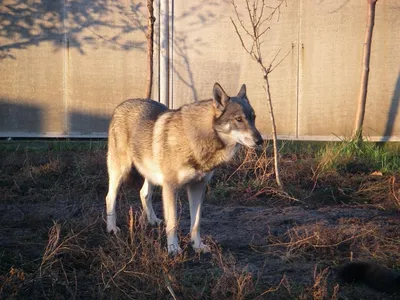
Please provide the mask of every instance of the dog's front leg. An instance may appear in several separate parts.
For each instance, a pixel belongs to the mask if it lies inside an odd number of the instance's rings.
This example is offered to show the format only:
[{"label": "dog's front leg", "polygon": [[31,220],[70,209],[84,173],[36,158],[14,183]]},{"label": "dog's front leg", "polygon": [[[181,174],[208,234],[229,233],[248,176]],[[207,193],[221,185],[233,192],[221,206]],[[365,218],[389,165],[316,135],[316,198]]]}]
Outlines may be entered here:
[{"label": "dog's front leg", "polygon": [[206,186],[206,180],[201,180],[203,181],[191,183],[187,188],[190,209],[191,225],[190,234],[191,232],[191,241],[193,249],[197,252],[210,252],[210,248],[201,241],[200,230],[200,224],[202,208],[203,200],[205,192]]},{"label": "dog's front leg", "polygon": [[140,198],[142,203],[143,211],[147,218],[147,220],[150,225],[159,225],[161,222],[161,220],[157,218],[157,217],[154,211],[152,203],[152,198],[154,187],[154,185],[147,179],[145,179],[144,183],[140,191]]},{"label": "dog's front leg", "polygon": [[177,208],[176,189],[174,186],[164,182],[162,190],[163,202],[164,212],[166,227],[167,241],[168,249],[168,253],[173,255],[181,253],[182,251],[178,244],[177,229]]}]

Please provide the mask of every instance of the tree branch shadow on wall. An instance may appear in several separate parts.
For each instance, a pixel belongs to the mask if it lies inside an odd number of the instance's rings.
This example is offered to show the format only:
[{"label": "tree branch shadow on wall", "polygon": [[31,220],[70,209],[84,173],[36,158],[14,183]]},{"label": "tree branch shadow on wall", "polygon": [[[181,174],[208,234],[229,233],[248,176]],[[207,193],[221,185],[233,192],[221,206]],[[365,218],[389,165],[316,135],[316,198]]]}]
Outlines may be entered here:
[{"label": "tree branch shadow on wall", "polygon": [[185,75],[180,73],[175,64],[172,64],[172,68],[173,72],[178,80],[179,80],[185,85],[191,89],[193,100],[195,102],[199,101],[198,95],[195,82],[191,65],[188,53],[188,48],[186,44],[186,37],[182,37],[174,40],[173,47],[175,53],[181,58],[183,67],[187,74]]},{"label": "tree branch shadow on wall", "polygon": [[[105,48],[123,50],[127,51],[133,49],[146,52],[147,16],[146,6],[143,1],[139,2],[134,1],[84,0],[67,1],[55,0],[39,0],[35,1],[15,0],[4,1],[0,0],[0,17],[1,21],[0,34],[0,59],[17,59],[18,54],[17,50],[21,50],[39,46],[44,43],[49,43],[54,47],[54,51],[58,51],[67,47],[78,50],[81,54],[85,54],[85,49],[91,48]],[[172,71],[181,82],[191,89],[194,102],[199,100],[189,54],[194,53],[202,55],[202,49],[206,49],[209,45],[203,38],[196,36],[195,32],[216,23],[219,17],[213,12],[221,3],[203,1],[190,5],[175,18],[173,22],[187,20],[188,27],[184,28],[173,28],[173,46],[175,54],[179,59],[172,67]],[[135,40],[129,39],[127,35],[133,32],[142,32],[143,36]]]},{"label": "tree branch shadow on wall", "polygon": [[[129,50],[133,48],[140,51],[146,51],[146,42],[144,38],[138,41],[126,39],[126,34],[137,31],[142,32],[144,37],[147,32],[147,19],[144,2],[126,1],[128,2],[101,0],[76,0],[72,1],[52,0],[38,0],[34,1],[16,0],[0,1],[0,25],[0,59],[18,59],[18,50],[28,49],[39,46],[44,43],[50,43],[56,51],[64,49],[68,39],[68,47],[77,49],[83,56],[87,47]],[[207,41],[195,34],[206,26],[210,26],[218,22],[218,16],[213,12],[220,3],[213,3],[206,1],[188,6],[175,20],[188,19],[188,27],[174,29],[174,36],[177,37],[173,42],[175,53],[180,59],[175,66],[182,66],[172,69],[177,78],[192,91],[193,101],[199,100],[191,62],[189,56],[192,52],[203,56],[203,50],[210,46]],[[44,133],[43,116],[46,112],[46,107],[36,107],[28,102],[45,103],[36,101],[20,99],[5,99],[0,105],[0,131],[4,132],[8,127],[13,132]],[[59,134],[71,132],[80,132],[84,134],[90,132],[107,132],[109,117],[101,115],[90,115],[78,112],[73,112],[62,116],[68,119],[69,128]]]},{"label": "tree branch shadow on wall", "polygon": [[392,135],[395,123],[398,113],[400,98],[400,72],[399,72],[395,86],[395,87],[391,101],[391,103],[387,116],[387,120],[386,125],[381,141],[382,142],[388,141]]},{"label": "tree branch shadow on wall", "polygon": [[[214,25],[219,21],[217,16],[214,12],[216,6],[220,6],[222,2],[227,3],[230,2],[225,0],[218,3],[206,1],[202,1],[190,5],[178,15],[175,15],[174,9],[171,13],[172,17],[172,25],[170,29],[172,33],[170,40],[172,44],[171,62],[170,66],[172,70],[173,79],[177,79],[190,89],[192,96],[191,100],[197,102],[199,99],[190,55],[193,54],[203,55],[203,50],[210,46],[206,40],[196,34],[196,32],[204,29],[205,27]],[[135,20],[139,20],[147,18],[142,11],[132,4],[131,11]],[[189,26],[183,28],[179,28],[174,25],[176,21],[187,21]],[[154,40],[155,44],[159,46],[159,42],[156,37]],[[143,32],[146,36],[147,28],[143,26]],[[176,56],[179,60],[175,59]]]},{"label": "tree branch shadow on wall", "polygon": [[[0,0],[0,17],[1,21],[0,34],[1,43],[0,48],[0,59],[17,59],[16,50],[25,49],[47,42],[51,43],[56,51],[62,49],[65,44],[78,50],[81,54],[85,54],[84,47],[105,48],[128,50],[134,49],[145,52],[146,42],[144,38],[137,41],[127,38],[127,34],[137,31],[143,31],[146,25],[146,20],[135,19],[128,6],[122,4],[117,1],[99,0],[77,0],[73,1],[49,0],[30,1],[22,0],[12,0],[5,2]],[[140,5],[135,7],[140,10]]]},{"label": "tree branch shadow on wall", "polygon": [[[178,57],[179,61],[174,59],[174,63],[172,65],[172,71],[175,77],[191,90],[192,96],[192,101],[196,102],[200,100],[198,94],[192,66],[190,58],[190,54],[204,55],[202,50],[206,50],[209,45],[209,43],[201,37],[200,37],[195,33],[205,28],[216,24],[218,20],[217,16],[214,12],[216,6],[220,6],[222,3],[217,3],[205,1],[201,1],[190,6],[179,15],[175,15],[173,11],[173,22],[172,26],[173,30],[173,55]],[[177,28],[174,24],[181,21],[185,22],[190,21],[188,24],[188,28]],[[179,69],[184,70],[184,72],[180,71]]]}]

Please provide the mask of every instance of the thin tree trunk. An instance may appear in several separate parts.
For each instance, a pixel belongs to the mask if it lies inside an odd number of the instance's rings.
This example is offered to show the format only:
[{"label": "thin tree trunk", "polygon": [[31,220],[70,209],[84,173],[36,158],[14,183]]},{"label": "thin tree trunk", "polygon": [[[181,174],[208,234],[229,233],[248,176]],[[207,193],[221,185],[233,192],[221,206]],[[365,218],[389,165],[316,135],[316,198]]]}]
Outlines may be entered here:
[{"label": "thin tree trunk", "polygon": [[278,159],[279,151],[278,153],[276,127],[274,115],[272,102],[270,88],[268,74],[268,70],[267,70],[263,67],[262,67],[264,75],[264,79],[266,86],[267,100],[269,105],[270,117],[272,125],[273,144],[274,154],[274,161],[275,173],[276,181],[279,187],[283,189],[283,185],[280,179],[279,163]]},{"label": "thin tree trunk", "polygon": [[145,98],[151,99],[151,94],[153,82],[153,54],[154,50],[153,50],[154,28],[154,24],[155,20],[154,15],[153,0],[147,0],[148,16],[148,26],[147,39],[148,43],[147,58],[147,70],[146,91]]},{"label": "thin tree trunk", "polygon": [[[280,178],[280,173],[278,155],[277,137],[275,119],[273,109],[268,75],[273,71],[272,65],[279,53],[279,50],[267,69],[264,64],[262,59],[261,44],[262,44],[261,37],[269,30],[269,26],[260,30],[261,26],[265,21],[270,20],[275,13],[280,11],[279,9],[286,0],[281,0],[279,4],[275,7],[270,7],[266,5],[266,0],[262,0],[260,4],[258,0],[254,0],[252,4],[249,3],[249,0],[245,0],[246,5],[250,21],[251,27],[249,30],[245,27],[244,23],[240,16],[235,3],[235,0],[230,0],[233,6],[239,23],[244,32],[252,38],[251,46],[247,47],[238,28],[232,18],[231,19],[233,25],[243,47],[253,60],[257,62],[261,69],[266,86],[265,89],[267,96],[267,100],[269,107],[270,117],[272,125],[273,142],[275,175],[277,184],[283,190],[283,185]],[[263,19],[264,8],[268,8],[268,7],[273,9],[272,13],[267,17]],[[275,67],[280,64],[278,63]]]},{"label": "thin tree trunk", "polygon": [[361,80],[360,90],[359,94],[357,111],[355,121],[354,130],[353,134],[355,139],[360,140],[362,139],[362,130],[365,112],[366,102],[368,87],[368,83],[370,63],[371,48],[374,23],[375,15],[375,8],[377,0],[367,0],[368,8],[368,12],[367,25],[365,34],[365,38],[363,52],[363,60]]}]

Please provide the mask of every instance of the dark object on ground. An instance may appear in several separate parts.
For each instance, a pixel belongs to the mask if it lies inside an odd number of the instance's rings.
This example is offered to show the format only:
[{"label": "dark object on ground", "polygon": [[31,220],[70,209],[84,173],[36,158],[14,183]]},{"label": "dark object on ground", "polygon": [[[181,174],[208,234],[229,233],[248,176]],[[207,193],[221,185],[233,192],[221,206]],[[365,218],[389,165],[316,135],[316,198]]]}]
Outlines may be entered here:
[{"label": "dark object on ground", "polygon": [[375,290],[388,293],[400,293],[400,275],[385,267],[374,263],[368,262],[351,262],[343,267],[339,272],[339,278],[343,281],[347,283],[363,283]]}]

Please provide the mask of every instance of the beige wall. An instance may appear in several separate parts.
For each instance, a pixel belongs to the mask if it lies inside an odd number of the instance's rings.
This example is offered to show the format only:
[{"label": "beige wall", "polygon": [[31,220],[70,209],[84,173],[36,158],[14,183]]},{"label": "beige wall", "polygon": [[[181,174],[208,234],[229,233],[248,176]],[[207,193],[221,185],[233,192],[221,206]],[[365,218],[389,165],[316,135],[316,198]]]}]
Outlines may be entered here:
[{"label": "beige wall", "polygon": [[[289,54],[270,76],[272,95],[277,124],[278,135],[283,138],[314,139],[330,140],[351,135],[355,116],[360,77],[367,8],[365,1],[351,0],[328,0],[322,1],[303,0],[299,1],[287,1],[287,6],[282,7],[278,23],[274,18],[268,25],[272,28],[265,37],[263,47],[264,62],[269,62],[280,49],[280,57]],[[173,82],[173,102],[175,107],[194,98],[210,98],[213,81],[219,81],[230,94],[237,93],[241,83],[247,83],[249,97],[258,115],[258,125],[266,136],[270,135],[271,129],[261,73],[257,65],[243,49],[231,23],[230,17],[234,17],[234,9],[229,1],[203,1],[200,6],[187,1],[175,1],[175,38],[173,63],[177,74]],[[399,2],[395,0],[378,1],[376,12],[376,23],[374,32],[367,111],[365,117],[365,133],[370,139],[377,140],[384,138],[400,141],[400,123],[397,116],[400,88],[400,33]],[[242,5],[246,2],[236,0],[239,10],[245,19],[247,13]],[[184,53],[180,50],[182,41],[176,37],[184,37],[187,49]]]},{"label": "beige wall", "polygon": [[385,5],[377,5],[375,26],[374,31],[371,60],[370,78],[367,105],[365,119],[365,133],[371,136],[385,136],[394,140],[400,140],[400,119],[399,115],[400,95],[400,2],[395,0],[385,1]]},{"label": "beige wall", "polygon": [[[214,82],[219,82],[229,95],[235,95],[239,91],[241,84],[246,83],[249,98],[256,111],[258,123],[264,134],[268,135],[270,127],[268,108],[263,87],[263,80],[261,71],[256,62],[252,60],[242,47],[233,27],[230,17],[235,17],[234,9],[230,1],[203,1],[201,6],[194,4],[190,1],[175,1],[174,46],[173,103],[176,108],[183,103],[211,97]],[[266,61],[272,60],[276,53],[280,50],[279,58],[289,54],[282,63],[271,75],[270,79],[275,112],[277,116],[277,125],[280,130],[280,134],[289,135],[295,134],[296,117],[297,65],[298,7],[292,5],[285,7],[278,23],[272,22],[270,31],[266,35],[266,40],[263,46],[263,53]],[[239,11],[244,12],[244,1],[237,1]]]},{"label": "beige wall", "polygon": [[145,3],[136,1],[78,0],[40,0],[28,1],[6,0],[0,9],[4,15],[5,25],[0,30],[0,135],[8,136],[106,136],[109,119],[115,106],[127,98],[144,96],[146,65],[146,40],[144,30],[147,23]]},{"label": "beige wall", "polygon": [[61,50],[63,46],[62,35],[62,19],[54,16],[53,12],[57,12],[62,11],[62,5],[56,1],[48,7],[48,11],[41,11],[43,7],[39,1],[32,1],[28,4],[14,5],[20,1],[12,0],[2,2],[0,9],[2,16],[0,31],[0,132],[10,135],[17,131],[23,135],[35,134],[43,132],[53,133],[62,132],[64,127],[64,112],[62,108],[64,89],[63,81],[64,67],[63,60],[64,52]]},{"label": "beige wall", "polygon": [[[28,1],[6,0],[0,9],[5,21],[0,26],[0,136],[105,136],[110,116],[115,106],[127,98],[144,96],[146,73],[146,40],[144,32],[147,23],[145,1],[117,0],[36,0]],[[361,71],[361,61],[367,10],[365,1],[353,0],[289,0],[281,9],[281,15],[269,22],[270,29],[265,36],[262,51],[265,63],[271,61],[279,50],[278,59],[285,57],[281,64],[269,75],[278,134],[282,138],[331,140],[338,136],[347,137],[351,134],[356,107]],[[269,136],[271,126],[261,72],[258,66],[242,48],[230,19],[235,16],[231,1],[175,1],[171,31],[173,35],[171,50],[171,103],[173,107],[205,98],[210,98],[214,82],[219,82],[230,95],[236,94],[242,83],[246,83],[249,97],[258,115],[257,122],[265,136]],[[397,0],[384,0],[377,4],[371,63],[370,80],[364,131],[371,139],[380,140],[384,136],[393,140],[400,140],[400,122],[397,117],[400,98],[400,20],[399,16],[400,4]],[[154,98],[157,98],[158,79],[157,58],[155,54]],[[244,20],[247,16],[243,0],[235,0]],[[271,5],[277,1],[269,0]]]},{"label": "beige wall", "polygon": [[[307,138],[311,136],[318,136],[324,139],[330,139],[336,135],[346,137],[350,136],[353,128],[361,77],[361,67],[366,20],[367,6],[364,1],[324,1],[317,4],[314,0],[302,1],[301,13],[302,17],[301,35],[300,39],[304,47],[300,52],[299,135]],[[400,4],[397,0],[380,1],[376,6],[376,17],[374,30],[366,113],[364,127],[364,134],[374,140],[389,139],[400,140],[400,123],[397,117],[400,88],[399,76],[400,66],[400,52],[398,48],[400,41],[400,21],[399,14]],[[386,125],[394,130],[385,132]],[[391,116],[390,124],[387,123],[389,111]]]},{"label": "beige wall", "polygon": [[69,115],[68,130],[70,134],[75,135],[82,133],[101,134],[107,131],[109,118],[116,105],[126,99],[134,97],[143,97],[145,92],[146,56],[147,44],[144,30],[147,25],[145,3],[134,1],[97,1],[100,7],[97,13],[93,11],[93,0],[79,0],[76,5],[69,5],[66,10],[66,26],[73,29],[76,25],[75,15],[90,11],[90,20],[84,18],[83,22],[101,25],[85,26],[80,33],[79,47],[74,47],[74,33],[66,33],[66,39],[70,42],[66,57],[67,75],[67,110]]},{"label": "beige wall", "polygon": [[302,46],[300,50],[299,95],[299,115],[298,130],[300,136],[328,136],[336,135],[351,136],[356,110],[356,102],[361,72],[362,50],[364,37],[366,14],[366,1],[325,1],[319,2],[308,0],[301,3],[301,22],[300,39]]}]

